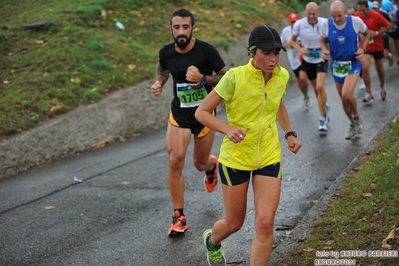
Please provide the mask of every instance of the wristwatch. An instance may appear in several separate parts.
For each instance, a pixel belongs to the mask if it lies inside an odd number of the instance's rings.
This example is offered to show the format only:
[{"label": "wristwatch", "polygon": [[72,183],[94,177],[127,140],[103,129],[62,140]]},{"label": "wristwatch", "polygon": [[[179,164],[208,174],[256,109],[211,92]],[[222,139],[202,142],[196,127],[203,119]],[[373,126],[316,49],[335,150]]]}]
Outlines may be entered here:
[{"label": "wristwatch", "polygon": [[295,136],[293,137],[297,138],[297,133],[295,131],[291,131],[287,133],[286,132],[285,137],[286,141],[288,137],[291,136]]},{"label": "wristwatch", "polygon": [[205,84],[207,80],[206,79],[206,75],[203,75],[202,80],[201,78],[201,83],[204,84]]}]

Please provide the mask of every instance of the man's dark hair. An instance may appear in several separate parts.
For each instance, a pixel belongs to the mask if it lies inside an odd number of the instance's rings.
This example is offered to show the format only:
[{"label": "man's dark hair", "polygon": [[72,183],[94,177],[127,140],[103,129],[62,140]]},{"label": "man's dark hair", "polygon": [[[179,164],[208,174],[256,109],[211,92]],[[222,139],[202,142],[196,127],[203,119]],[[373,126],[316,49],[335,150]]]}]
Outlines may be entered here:
[{"label": "man's dark hair", "polygon": [[359,5],[362,6],[367,7],[365,8],[369,9],[368,1],[364,0],[361,0],[357,2],[358,7]]},{"label": "man's dark hair", "polygon": [[176,11],[171,15],[170,20],[170,25],[172,25],[172,19],[177,16],[184,17],[190,17],[191,19],[191,25],[193,26],[195,23],[195,19],[193,15],[190,11],[187,10],[182,8],[183,9],[180,9]]}]

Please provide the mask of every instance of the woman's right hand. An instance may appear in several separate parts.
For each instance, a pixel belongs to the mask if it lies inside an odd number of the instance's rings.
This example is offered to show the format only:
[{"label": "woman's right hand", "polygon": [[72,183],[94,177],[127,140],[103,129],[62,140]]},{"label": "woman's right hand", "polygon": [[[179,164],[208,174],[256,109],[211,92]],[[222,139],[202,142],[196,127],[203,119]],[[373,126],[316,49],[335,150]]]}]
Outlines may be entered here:
[{"label": "woman's right hand", "polygon": [[239,143],[245,139],[246,135],[245,131],[240,128],[230,128],[232,129],[228,131],[227,135],[231,142],[232,141],[234,143]]}]

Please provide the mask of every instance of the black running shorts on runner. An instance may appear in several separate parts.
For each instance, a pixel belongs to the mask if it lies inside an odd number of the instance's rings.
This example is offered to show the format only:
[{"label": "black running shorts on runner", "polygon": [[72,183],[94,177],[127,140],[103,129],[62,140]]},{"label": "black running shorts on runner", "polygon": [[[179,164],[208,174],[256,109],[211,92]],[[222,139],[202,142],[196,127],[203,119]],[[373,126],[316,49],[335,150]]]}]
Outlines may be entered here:
[{"label": "black running shorts on runner", "polygon": [[317,63],[315,64],[309,63],[304,60],[302,60],[302,65],[301,63],[300,69],[301,71],[305,71],[309,80],[313,80],[317,78],[317,73],[321,72],[326,73],[327,73],[328,67],[328,60],[326,60],[323,62]]},{"label": "black running shorts on runner", "polygon": [[388,49],[388,51],[390,47],[389,42],[389,38],[384,38],[383,41],[384,49]]},{"label": "black running shorts on runner", "polygon": [[294,70],[293,71],[294,74],[297,79],[299,78],[299,76],[300,66]]},{"label": "black running shorts on runner", "polygon": [[371,52],[367,51],[366,53],[371,55],[374,59],[375,60],[380,60],[384,58],[384,53],[383,51],[379,51]]},{"label": "black running shorts on runner", "polygon": [[[187,128],[191,130],[192,134],[197,135],[198,139],[205,136],[209,133],[210,129],[204,126],[199,122],[196,120],[194,115],[196,109],[189,109],[187,108],[186,110],[178,112],[177,113],[173,112],[173,109],[170,110],[169,118],[169,122],[174,126],[182,128]],[[216,110],[213,110],[212,115],[216,117]]]},{"label": "black running shorts on runner", "polygon": [[281,164],[277,163],[272,165],[269,165],[261,169],[250,171],[238,170],[227,167],[223,165],[219,162],[218,168],[220,177],[222,183],[226,185],[231,186],[239,185],[248,181],[252,177],[250,176],[259,175],[273,177],[280,179],[282,178],[282,173]]},{"label": "black running shorts on runner", "polygon": [[[399,28],[395,29],[397,30],[388,33],[391,38],[396,41],[397,40],[399,39]],[[399,12],[398,10],[397,12]]]}]

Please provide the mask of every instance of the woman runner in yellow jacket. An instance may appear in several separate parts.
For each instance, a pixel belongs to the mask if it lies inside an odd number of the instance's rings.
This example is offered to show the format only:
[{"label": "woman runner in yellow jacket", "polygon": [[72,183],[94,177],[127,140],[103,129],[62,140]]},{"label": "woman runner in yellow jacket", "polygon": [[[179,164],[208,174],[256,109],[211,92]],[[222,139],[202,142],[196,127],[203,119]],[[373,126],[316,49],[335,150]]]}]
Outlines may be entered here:
[{"label": "woman runner in yellow jacket", "polygon": [[[219,160],[219,170],[222,186],[225,210],[225,218],[218,220],[211,229],[205,230],[202,236],[207,250],[207,258],[209,265],[226,265],[226,260],[221,249],[221,241],[225,239],[231,234],[239,230],[244,223],[247,203],[247,193],[251,176],[254,195],[255,211],[255,227],[256,231],[252,246],[250,258],[250,265],[266,265],[272,252],[274,218],[279,202],[281,186],[281,150],[276,120],[284,131],[288,147],[293,153],[297,153],[302,145],[297,139],[296,133],[292,131],[287,111],[282,99],[286,92],[286,87],[289,77],[289,72],[278,64],[281,49],[285,50],[281,43],[280,36],[274,28],[267,26],[258,26],[252,32],[249,38],[249,55],[252,57],[247,65],[231,68],[223,77],[215,88],[202,103],[198,108],[195,114],[196,119],[206,126],[225,135],[220,151]],[[213,116],[212,112],[224,99],[228,123],[226,123]]]}]

